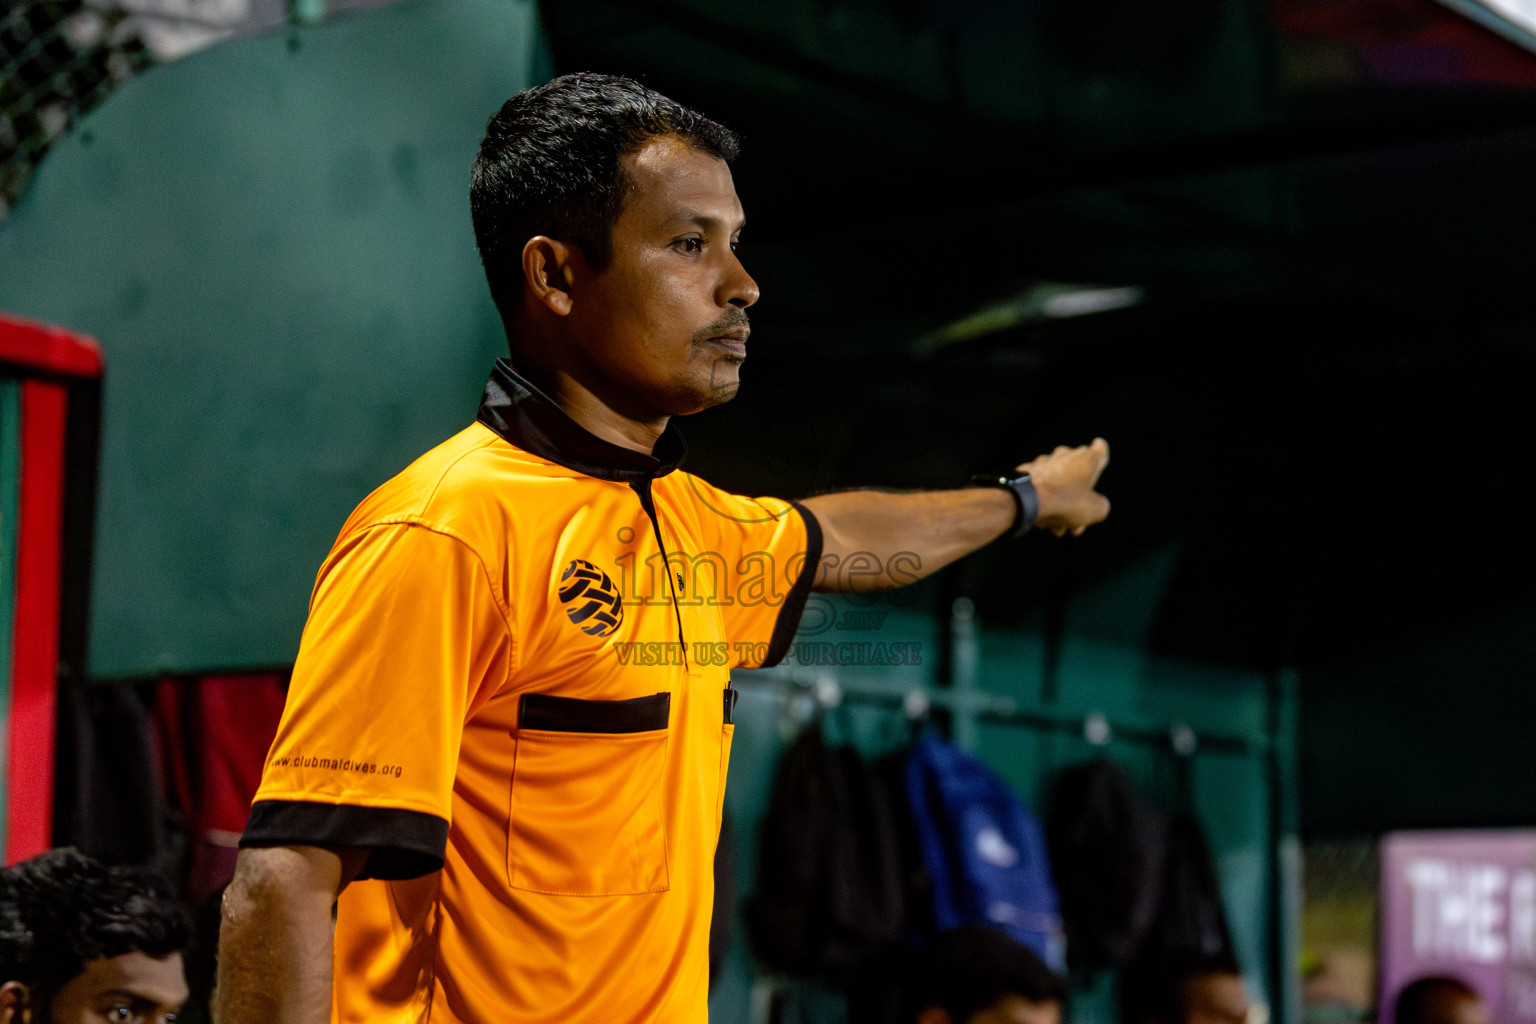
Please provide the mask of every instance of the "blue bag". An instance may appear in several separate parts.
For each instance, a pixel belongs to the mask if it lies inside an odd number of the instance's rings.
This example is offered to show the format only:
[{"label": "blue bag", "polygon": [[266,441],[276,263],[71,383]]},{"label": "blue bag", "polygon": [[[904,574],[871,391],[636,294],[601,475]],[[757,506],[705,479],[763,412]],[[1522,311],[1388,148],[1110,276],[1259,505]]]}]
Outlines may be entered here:
[{"label": "blue bag", "polygon": [[970,754],[936,736],[926,735],[913,746],[906,763],[907,794],[923,860],[932,890],[935,927],[943,930],[972,925],[996,927],[1031,948],[1055,971],[1065,968],[1065,946],[1058,899],[1041,826],[1004,781]]}]

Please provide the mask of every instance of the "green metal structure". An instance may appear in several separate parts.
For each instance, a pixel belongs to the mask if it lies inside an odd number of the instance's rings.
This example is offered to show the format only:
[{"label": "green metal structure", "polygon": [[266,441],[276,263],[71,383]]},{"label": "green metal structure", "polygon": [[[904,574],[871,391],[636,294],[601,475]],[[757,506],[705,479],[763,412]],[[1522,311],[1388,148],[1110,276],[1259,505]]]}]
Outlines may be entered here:
[{"label": "green metal structure", "polygon": [[[789,1019],[836,1023],[848,1012],[839,994],[824,984],[765,975],[752,960],[739,907],[752,893],[758,837],[777,759],[795,732],[812,714],[826,717],[829,736],[873,757],[904,748],[913,727],[908,713],[914,696],[946,717],[953,737],[992,765],[1038,813],[1059,768],[1103,755],[1121,763],[1153,803],[1171,812],[1179,803],[1177,776],[1186,771],[1191,807],[1207,830],[1217,862],[1227,915],[1253,996],[1275,1020],[1299,1021],[1298,955],[1299,847],[1296,795],[1297,693],[1294,673],[1263,674],[1150,656],[1143,645],[1092,638],[1093,619],[1109,615],[1134,629],[1146,629],[1173,561],[1166,552],[1070,604],[1058,643],[1037,632],[995,628],[976,621],[970,600],[959,598],[947,625],[898,604],[831,601],[832,622],[844,623],[843,611],[865,612],[850,629],[835,627],[801,641],[915,643],[923,655],[921,665],[849,668],[808,664],[735,676],[741,690],[726,806],[735,828],[735,867],[740,884],[732,950],[711,998],[712,1020],[753,1023],[772,997],[791,1007]],[[1072,1019],[1087,1024],[1113,1024],[1117,1019],[1114,972],[1100,972],[1073,994]]]}]

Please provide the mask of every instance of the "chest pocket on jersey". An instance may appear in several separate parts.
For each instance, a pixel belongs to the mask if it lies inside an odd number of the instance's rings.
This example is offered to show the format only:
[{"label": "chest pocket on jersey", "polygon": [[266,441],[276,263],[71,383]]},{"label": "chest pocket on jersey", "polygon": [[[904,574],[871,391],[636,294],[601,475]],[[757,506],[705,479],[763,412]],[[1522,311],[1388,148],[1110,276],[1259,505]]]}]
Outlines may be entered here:
[{"label": "chest pocket on jersey", "polygon": [[660,892],[670,889],[662,801],[662,781],[667,749],[670,693],[624,701],[591,701],[537,694],[522,696],[509,810],[508,881],[512,888],[548,893],[589,896]]}]

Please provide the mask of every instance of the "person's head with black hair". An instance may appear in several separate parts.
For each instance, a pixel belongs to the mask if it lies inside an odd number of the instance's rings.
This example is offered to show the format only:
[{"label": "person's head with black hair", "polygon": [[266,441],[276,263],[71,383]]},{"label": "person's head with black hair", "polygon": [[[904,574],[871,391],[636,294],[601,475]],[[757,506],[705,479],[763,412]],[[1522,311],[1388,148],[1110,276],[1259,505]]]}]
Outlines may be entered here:
[{"label": "person's head with black hair", "polygon": [[1394,1017],[1396,1024],[1488,1024],[1489,1016],[1486,1006],[1477,992],[1466,983],[1456,977],[1445,975],[1434,975],[1416,979],[1401,990],[1395,1002]]},{"label": "person's head with black hair", "polygon": [[655,138],[672,137],[698,151],[729,163],[739,154],[739,139],[732,131],[629,78],[591,73],[568,74],[512,96],[489,122],[471,173],[471,210],[477,245],[498,307],[522,290],[522,251],[529,238],[544,235],[578,245],[594,268],[605,269],[612,257],[611,231],[634,185],[621,159]]},{"label": "person's head with black hair", "polygon": [[998,929],[969,927],[940,933],[911,959],[904,981],[899,1019],[902,1024],[1060,1024],[1067,999],[1066,985],[1034,952]]},{"label": "person's head with black hair", "polygon": [[165,883],[149,873],[107,866],[72,849],[57,849],[0,871],[0,1024],[84,1024],[172,1020],[187,996],[181,953],[190,936],[187,916]]},{"label": "person's head with black hair", "polygon": [[646,450],[670,417],[695,412],[735,397],[749,329],[746,308],[758,300],[758,287],[736,257],[745,218],[728,166],[740,149],[735,133],[628,78],[584,73],[567,75],[515,95],[491,118],[471,175],[471,215],[491,293],[505,324],[514,368],[566,409],[595,410],[614,430],[593,430],[608,441]]},{"label": "person's head with black hair", "polygon": [[1122,1024],[1244,1024],[1248,1016],[1249,1005],[1241,967],[1231,952],[1225,950],[1209,954],[1194,953],[1168,954],[1140,961],[1122,971],[1119,988]]}]

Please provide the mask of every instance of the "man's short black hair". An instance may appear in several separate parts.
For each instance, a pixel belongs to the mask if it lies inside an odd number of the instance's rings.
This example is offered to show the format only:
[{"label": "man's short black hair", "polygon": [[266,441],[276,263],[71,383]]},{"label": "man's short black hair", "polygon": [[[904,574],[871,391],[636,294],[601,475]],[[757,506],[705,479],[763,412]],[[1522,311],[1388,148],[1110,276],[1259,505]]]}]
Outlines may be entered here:
[{"label": "man's short black hair", "polygon": [[159,960],[183,949],[189,938],[187,915],[165,882],[150,873],[103,864],[69,847],[50,851],[0,871],[0,981],[24,982],[42,1005],[93,960],[138,952]]},{"label": "man's short black hair", "polygon": [[1243,976],[1241,966],[1231,951],[1224,949],[1212,953],[1174,952],[1140,959],[1123,970],[1120,978],[1118,995],[1122,1024],[1178,1024],[1186,1015],[1186,986],[1195,979],[1215,975]]},{"label": "man's short black hair", "polygon": [[1054,1003],[1065,1006],[1067,995],[1065,984],[1033,951],[999,930],[981,927],[969,927],[940,933],[911,958],[904,985],[900,1021],[910,1022],[925,1008],[937,1006],[946,1010],[956,1022],[962,1022],[1010,994],[1035,1003]]},{"label": "man's short black hair", "polygon": [[1476,991],[1459,978],[1447,975],[1437,975],[1418,978],[1402,989],[1395,1002],[1394,1017],[1396,1024],[1434,1024],[1430,1011],[1434,996],[1439,993],[1474,999],[1481,999]]},{"label": "man's short black hair", "polygon": [[598,269],[605,267],[611,255],[610,232],[625,202],[628,185],[619,159],[654,137],[676,136],[694,148],[729,162],[737,156],[740,141],[730,130],[628,78],[580,72],[560,77],[512,96],[490,120],[471,174],[471,211],[478,248],[498,307],[507,315],[507,301],[521,292],[521,253],[527,240],[540,234],[577,245]]}]

